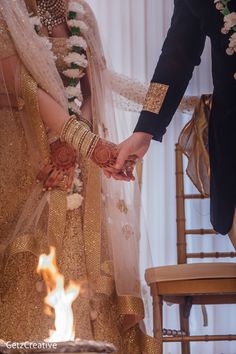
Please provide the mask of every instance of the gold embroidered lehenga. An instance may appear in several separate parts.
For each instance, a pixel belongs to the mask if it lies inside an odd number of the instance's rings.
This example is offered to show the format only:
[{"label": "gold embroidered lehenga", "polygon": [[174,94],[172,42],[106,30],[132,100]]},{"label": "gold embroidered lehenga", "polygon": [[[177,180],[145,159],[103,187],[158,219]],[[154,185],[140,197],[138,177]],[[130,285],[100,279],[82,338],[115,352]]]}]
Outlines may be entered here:
[{"label": "gold embroidered lehenga", "polygon": [[[50,160],[50,149],[47,133],[39,113],[37,89],[43,85],[40,81],[48,78],[38,78],[31,62],[27,68],[25,57],[29,54],[22,53],[3,16],[0,11],[0,61],[16,56],[20,57],[18,62],[16,86],[20,86],[18,94],[10,91],[5,83],[3,65],[1,69],[0,90],[0,169],[0,252],[1,270],[0,293],[0,338],[9,341],[40,340],[47,338],[49,331],[53,326],[52,319],[43,313],[45,292],[42,279],[36,273],[38,257],[42,252],[47,252],[50,245],[56,246],[59,267],[66,280],[75,279],[88,285],[73,306],[75,317],[76,337],[109,341],[116,345],[119,353],[135,354],[148,353],[155,353],[155,343],[141,332],[139,325],[144,317],[144,312],[139,271],[139,257],[138,246],[140,239],[138,218],[139,214],[139,199],[135,185],[124,187],[117,182],[108,183],[102,178],[98,167],[86,159],[79,158],[79,166],[83,183],[83,202],[80,208],[68,211],[66,204],[66,192],[60,189],[44,192],[41,185],[35,184],[37,173]],[[89,28],[85,36],[89,45],[88,52],[89,68],[88,73],[92,97],[93,121],[94,131],[115,142],[115,129],[109,128],[116,124],[112,120],[113,112],[107,103],[112,101],[110,87],[104,88],[108,82],[115,87],[118,94],[122,95],[122,81],[125,94],[131,105],[133,100],[140,104],[144,97],[146,88],[137,85],[132,91],[128,89],[130,83],[123,78],[117,79],[116,75],[112,76],[106,66],[102,51],[95,20],[89,6],[83,1],[77,1],[85,7],[85,22]],[[63,58],[68,51],[65,38],[52,38],[53,50],[57,57],[56,66],[60,75],[65,68]],[[34,1],[27,1],[33,11]]]}]

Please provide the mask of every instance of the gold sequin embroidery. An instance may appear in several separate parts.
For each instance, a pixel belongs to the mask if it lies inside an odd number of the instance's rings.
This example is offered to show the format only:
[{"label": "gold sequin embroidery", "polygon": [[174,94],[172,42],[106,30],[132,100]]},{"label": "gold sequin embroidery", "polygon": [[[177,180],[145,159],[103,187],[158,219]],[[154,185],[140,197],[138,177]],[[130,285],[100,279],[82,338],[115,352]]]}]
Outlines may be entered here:
[{"label": "gold sequin embroidery", "polygon": [[156,83],[151,83],[147,94],[143,108],[143,110],[157,114],[159,113],[167,93],[169,86],[164,84]]},{"label": "gold sequin embroidery", "polygon": [[8,30],[6,22],[4,20],[0,12],[0,49],[1,47],[0,54],[0,58],[2,59],[16,54],[16,51],[13,43],[11,39],[10,34]]}]

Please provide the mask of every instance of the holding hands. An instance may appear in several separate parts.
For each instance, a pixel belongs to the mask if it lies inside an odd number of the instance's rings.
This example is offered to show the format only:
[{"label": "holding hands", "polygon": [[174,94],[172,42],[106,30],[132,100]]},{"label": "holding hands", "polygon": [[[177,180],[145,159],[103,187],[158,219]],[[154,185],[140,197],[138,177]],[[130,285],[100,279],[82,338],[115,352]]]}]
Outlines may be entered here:
[{"label": "holding hands", "polygon": [[104,167],[103,170],[106,177],[111,178],[111,177],[117,180],[129,181],[134,180],[133,172],[136,162],[144,156],[149,148],[152,137],[150,134],[141,132],[135,132],[127,139],[117,146],[117,151],[118,151],[117,155],[116,162],[113,166],[109,167]]},{"label": "holding hands", "polygon": [[[149,147],[152,136],[150,134],[137,132],[120,144],[116,145],[103,139],[99,138],[93,151],[90,157],[93,162],[101,168],[102,168],[106,177],[124,181],[131,181],[135,179],[133,172],[137,161],[145,155]],[[73,179],[76,161],[76,150],[67,143],[57,140],[55,143],[51,144],[51,160],[39,173],[37,177],[37,181],[42,183],[45,190],[56,188],[61,188],[66,190],[70,189]]]}]

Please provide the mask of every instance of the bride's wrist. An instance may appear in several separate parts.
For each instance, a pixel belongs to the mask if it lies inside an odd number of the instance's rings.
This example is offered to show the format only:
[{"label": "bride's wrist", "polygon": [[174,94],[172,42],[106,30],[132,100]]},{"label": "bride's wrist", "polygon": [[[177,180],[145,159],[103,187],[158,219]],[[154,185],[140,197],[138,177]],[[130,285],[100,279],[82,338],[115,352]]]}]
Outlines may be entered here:
[{"label": "bride's wrist", "polygon": [[80,154],[85,157],[90,158],[93,153],[96,146],[99,140],[99,137],[95,134],[91,132],[88,125],[77,120],[75,116],[72,116],[65,124],[62,129],[60,136],[61,141],[64,141],[73,146],[76,150]]},{"label": "bride's wrist", "polygon": [[118,154],[117,146],[114,144],[100,138],[100,137],[93,133],[79,121],[77,120],[75,116],[72,116],[65,124],[60,135],[61,141],[66,142],[75,148],[76,151],[84,157],[89,158],[97,165],[102,168],[112,166],[114,165]]}]

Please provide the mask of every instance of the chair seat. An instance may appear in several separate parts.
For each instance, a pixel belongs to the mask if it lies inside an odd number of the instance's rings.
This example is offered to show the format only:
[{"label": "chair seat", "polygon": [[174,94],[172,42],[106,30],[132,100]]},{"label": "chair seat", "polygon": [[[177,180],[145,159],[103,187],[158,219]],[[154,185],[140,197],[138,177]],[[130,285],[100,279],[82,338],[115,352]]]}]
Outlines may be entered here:
[{"label": "chair seat", "polygon": [[236,278],[236,263],[225,263],[201,263],[187,264],[164,266],[147,269],[145,273],[145,278],[148,285],[152,284],[152,283],[173,281],[184,280],[207,279]]}]

